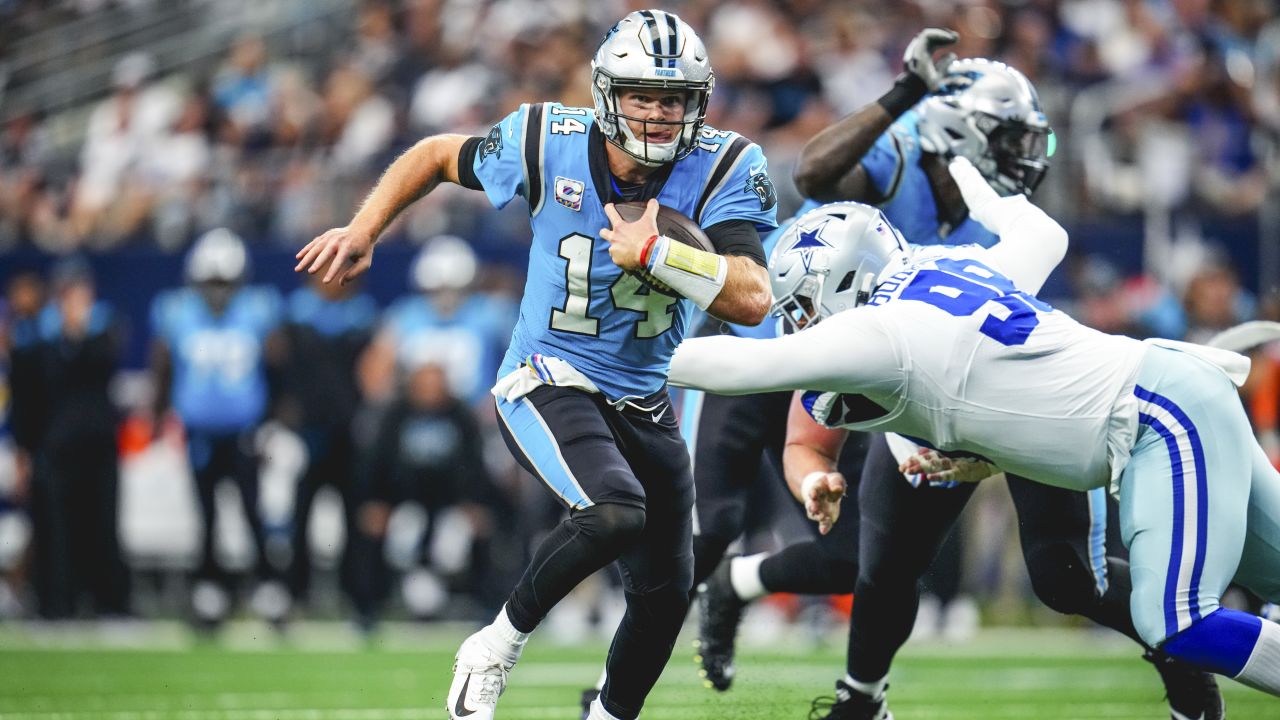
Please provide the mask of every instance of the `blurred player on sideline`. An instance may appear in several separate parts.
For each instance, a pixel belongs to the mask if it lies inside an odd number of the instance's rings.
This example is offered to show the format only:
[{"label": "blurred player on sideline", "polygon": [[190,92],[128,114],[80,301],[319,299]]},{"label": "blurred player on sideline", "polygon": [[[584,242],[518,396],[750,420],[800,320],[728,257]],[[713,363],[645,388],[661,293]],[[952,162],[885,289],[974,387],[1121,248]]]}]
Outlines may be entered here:
[{"label": "blurred player on sideline", "polygon": [[373,401],[386,403],[403,378],[423,364],[434,363],[445,370],[454,395],[471,405],[489,402],[489,391],[515,320],[515,309],[513,303],[473,291],[479,263],[472,248],[462,238],[444,235],[429,240],[412,262],[409,272],[410,285],[418,292],[398,300],[388,309],[369,349],[360,360],[359,369],[363,385]]},{"label": "blurred player on sideline", "polygon": [[199,628],[214,629],[229,613],[233,577],[221,564],[215,551],[216,485],[229,476],[238,486],[247,525],[253,535],[256,577],[270,582],[259,587],[255,602],[271,620],[282,620],[289,607],[288,593],[268,560],[263,525],[258,506],[258,457],[255,434],[268,410],[267,344],[282,319],[282,301],[273,287],[245,285],[249,261],[243,241],[231,231],[221,227],[201,235],[187,255],[185,270],[187,286],[158,295],[152,303],[152,367],[155,391],[154,411],[157,424],[172,407],[184,427],[204,530],[192,599],[193,616]]},{"label": "blurred player on sideline", "polygon": [[346,542],[339,563],[339,586],[353,602],[361,628],[372,615],[368,593],[371,544],[362,536],[355,516],[361,499],[355,478],[357,465],[353,423],[363,398],[356,377],[356,362],[369,344],[378,310],[375,300],[356,285],[325,284],[314,278],[288,295],[284,308],[279,398],[276,404],[278,417],[298,434],[307,449],[307,462],[295,492],[290,532],[292,548],[287,576],[290,594],[295,601],[306,603],[310,591],[312,570],[309,531],[314,500],[319,489],[329,485],[342,496]]},{"label": "blurred player on sideline", "polygon": [[[774,229],[776,200],[761,149],[744,137],[703,126],[714,78],[704,45],[691,28],[670,12],[646,10],[629,13],[608,32],[592,62],[593,109],[551,104],[525,105],[492,128],[487,137],[435,136],[422,141],[391,165],[349,226],[328,231],[299,252],[298,270],[326,271],[326,280],[351,278],[367,269],[376,239],[402,209],[444,180],[485,192],[498,208],[520,196],[529,206],[534,237],[520,317],[494,390],[504,436],[517,459],[556,493],[570,509],[570,517],[547,536],[495,622],[468,638],[458,652],[447,703],[451,717],[488,720],[528,637],[551,608],[586,576],[617,559],[622,567],[628,607],[609,651],[606,683],[590,709],[591,718],[635,719],[668,658],[688,606],[693,571],[691,537],[693,486],[688,457],[666,391],[666,365],[697,307],[728,321],[757,325],[772,304],[758,231]],[[705,229],[717,252],[704,252],[660,235],[655,221],[659,203],[682,213]],[[647,212],[635,222],[623,222],[611,203],[648,200]],[[644,269],[680,296],[655,291],[629,272]]]}]

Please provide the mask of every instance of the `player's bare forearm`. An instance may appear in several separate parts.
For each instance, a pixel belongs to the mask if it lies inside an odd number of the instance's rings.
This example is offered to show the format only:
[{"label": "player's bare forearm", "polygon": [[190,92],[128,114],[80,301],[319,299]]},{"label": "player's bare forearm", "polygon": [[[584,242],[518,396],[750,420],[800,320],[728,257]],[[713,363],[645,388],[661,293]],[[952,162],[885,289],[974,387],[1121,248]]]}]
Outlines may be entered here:
[{"label": "player's bare forearm", "polygon": [[418,142],[390,165],[348,225],[331,229],[312,240],[295,255],[298,260],[295,271],[314,274],[326,268],[322,281],[327,283],[337,279],[344,284],[364,273],[371,264],[374,247],[380,235],[403,209],[432,190],[442,181],[459,182],[459,153],[467,138],[460,135],[436,135]]},{"label": "player's bare forearm", "polygon": [[766,319],[773,302],[768,274],[764,268],[747,256],[726,256],[728,270],[724,286],[714,300],[707,308],[708,313],[721,320],[754,327]]},{"label": "player's bare forearm", "polygon": [[816,472],[835,473],[839,456],[847,431],[824,427],[812,419],[804,409],[797,393],[789,409],[786,440],[783,455],[783,466],[785,479],[793,495],[802,502],[801,489],[804,478]]},{"label": "player's bare forearm", "polygon": [[813,137],[802,149],[794,174],[795,185],[804,196],[822,201],[866,200],[870,185],[868,178],[860,163],[879,137],[892,125],[894,118],[879,103],[873,102],[823,130]]},{"label": "player's bare forearm", "polygon": [[430,192],[443,181],[457,183],[459,178],[458,167],[459,154],[467,136],[450,134],[432,136],[421,140],[402,154],[387,168],[348,226],[370,234],[376,239],[405,208]]},{"label": "player's bare forearm", "polygon": [[820,426],[807,415],[798,394],[793,398],[788,417],[787,440],[783,456],[785,478],[794,497],[803,504],[808,518],[818,523],[819,533],[826,534],[841,515],[841,503],[847,491],[847,479],[835,468],[845,434],[843,430],[834,430]]}]

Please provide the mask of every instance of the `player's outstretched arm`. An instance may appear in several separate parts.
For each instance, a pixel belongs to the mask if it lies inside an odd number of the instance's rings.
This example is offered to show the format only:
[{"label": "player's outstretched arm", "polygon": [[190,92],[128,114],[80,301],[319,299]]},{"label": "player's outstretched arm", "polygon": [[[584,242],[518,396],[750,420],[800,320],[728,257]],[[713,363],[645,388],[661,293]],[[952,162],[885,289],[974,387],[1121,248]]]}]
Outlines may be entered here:
[{"label": "player's outstretched arm", "polygon": [[713,301],[706,309],[709,314],[721,320],[754,327],[766,319],[773,300],[767,270],[748,257],[737,255],[726,255],[727,272],[724,286]]},{"label": "player's outstretched arm", "polygon": [[898,117],[905,113],[929,92],[936,90],[955,56],[950,54],[934,61],[934,51],[956,42],[958,36],[950,30],[931,28],[919,32],[909,45],[904,56],[904,70],[890,91],[877,100],[819,132],[802,149],[794,174],[796,186],[804,196],[825,202],[849,200],[871,202],[877,193],[861,163],[876,141]]},{"label": "player's outstretched arm", "polygon": [[789,410],[786,439],[783,454],[784,476],[793,495],[805,505],[807,517],[819,523],[819,533],[826,534],[838,519],[842,500],[847,488],[845,477],[836,470],[838,458],[848,431],[821,426],[806,412],[798,393],[793,399]]},{"label": "player's outstretched arm", "polygon": [[972,218],[999,237],[999,242],[988,251],[1001,270],[1021,291],[1036,294],[1052,272],[1065,256],[1068,245],[1068,236],[1064,228],[1021,194],[1001,198],[967,159],[958,156],[950,162],[949,169],[960,190]]},{"label": "player's outstretched arm", "polygon": [[389,166],[348,225],[331,229],[311,241],[295,255],[298,260],[295,270],[313,274],[328,266],[323,280],[327,283],[337,278],[344,284],[360,275],[369,267],[374,246],[388,225],[408,206],[431,191],[442,181],[459,182],[458,160],[461,149],[468,137],[461,135],[438,135],[423,139],[404,153]]},{"label": "player's outstretched arm", "polygon": [[900,383],[903,373],[892,344],[880,323],[870,316],[877,308],[859,308],[838,313],[801,332],[769,340],[760,340],[722,336],[688,339],[677,348],[670,367],[669,382],[675,386],[691,387],[719,394],[733,395],[788,390],[813,390],[860,394],[871,391],[878,395]]}]

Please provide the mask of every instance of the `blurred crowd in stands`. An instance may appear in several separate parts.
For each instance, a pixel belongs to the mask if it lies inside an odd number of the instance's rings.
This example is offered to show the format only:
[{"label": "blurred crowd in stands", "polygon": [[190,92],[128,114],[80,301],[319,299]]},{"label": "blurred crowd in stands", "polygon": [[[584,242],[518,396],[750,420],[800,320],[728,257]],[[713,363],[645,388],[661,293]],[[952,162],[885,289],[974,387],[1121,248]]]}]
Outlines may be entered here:
[{"label": "blurred crowd in stands", "polygon": [[[147,535],[130,525],[163,475],[178,468],[195,480],[187,499],[209,524],[222,502],[208,474],[235,476],[257,546],[239,564],[263,581],[253,600],[270,617],[289,616],[308,595],[311,555],[329,544],[336,577],[363,625],[373,624],[396,576],[414,615],[491,613],[523,563],[524,543],[558,512],[495,440],[487,388],[510,331],[529,230],[521,210],[493,211],[482,194],[446,187],[410,209],[386,242],[423,248],[406,270],[408,295],[384,308],[359,289],[244,285],[247,274],[213,280],[259,293],[251,343],[205,342],[219,369],[261,379],[266,396],[231,423],[202,428],[153,357],[148,393],[121,392],[120,321],[170,351],[185,327],[174,291],[156,297],[150,316],[122,318],[96,290],[93,268],[112,253],[149,252],[194,259],[193,242],[220,228],[243,239],[249,257],[295,249],[326,228],[343,224],[390,160],[425,134],[480,134],[519,103],[547,100],[590,106],[588,57],[613,20],[650,3],[618,0],[366,0],[349,3],[307,40],[243,23],[208,62],[176,65],[159,44],[103,55],[110,81],[80,104],[47,107],[14,89],[39,81],[13,53],[25,37],[75,45],[58,31],[107,13],[150,13],[161,0],[0,0],[0,197],[0,282],[6,283],[0,343],[6,349],[11,470],[0,472],[0,609],[54,618],[140,611],[128,585],[153,549],[114,540]],[[672,0],[661,5],[688,20],[707,40],[717,81],[707,122],[741,132],[765,147],[784,217],[800,203],[789,176],[799,147],[819,129],[876,98],[892,84],[906,42],[924,25],[958,29],[958,55],[1008,61],[1035,83],[1056,133],[1057,155],[1035,199],[1072,231],[1074,252],[1049,290],[1082,321],[1108,331],[1202,340],[1247,318],[1280,318],[1280,217],[1275,217],[1280,129],[1280,8],[1268,0]],[[225,615],[235,590],[211,540],[188,548],[195,616]],[[1280,462],[1280,358],[1262,350],[1250,388],[1250,407],[1274,459]],[[344,509],[328,535],[308,530],[313,499],[330,487]],[[184,274],[146,280],[157,286],[209,290],[187,260]],[[193,23],[228,11],[213,0],[181,0]],[[119,468],[144,499],[122,497]],[[280,493],[267,477],[286,477]],[[420,514],[397,511],[410,500]],[[26,530],[6,521],[28,517]]]}]

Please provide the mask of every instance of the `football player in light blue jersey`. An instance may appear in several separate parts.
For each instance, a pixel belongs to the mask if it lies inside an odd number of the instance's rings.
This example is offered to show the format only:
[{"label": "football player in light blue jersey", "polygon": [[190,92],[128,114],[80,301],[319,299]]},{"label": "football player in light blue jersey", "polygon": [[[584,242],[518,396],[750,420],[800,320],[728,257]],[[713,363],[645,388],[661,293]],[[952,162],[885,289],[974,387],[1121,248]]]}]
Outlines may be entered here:
[{"label": "football player in light blue jersey", "polygon": [[376,301],[356,285],[326,285],[316,277],[287,295],[281,332],[280,377],[276,417],[298,434],[306,448],[306,465],[298,480],[290,526],[292,552],[286,578],[293,601],[305,604],[310,592],[312,569],[309,531],[316,494],[327,484],[341,495],[346,539],[339,565],[339,586],[352,601],[361,628],[368,628],[373,614],[368,582],[373,544],[358,521],[358,510],[362,497],[355,476],[357,456],[353,424],[362,399],[355,366],[371,340],[378,313]]},{"label": "football player in light blue jersey", "polygon": [[362,381],[372,400],[385,401],[391,397],[397,376],[428,363],[437,364],[445,370],[453,395],[472,405],[488,401],[489,391],[510,337],[516,314],[514,303],[470,290],[479,268],[475,253],[464,239],[448,235],[436,237],[429,241],[410,266],[410,284],[419,292],[398,300],[386,311],[382,325],[361,364]]},{"label": "football player in light blue jersey", "polygon": [[[1054,140],[1033,86],[1020,72],[1001,63],[980,59],[933,58],[936,50],[955,41],[953,32],[927,28],[913,40],[904,57],[905,71],[885,96],[820,132],[803,149],[796,170],[796,185],[808,199],[800,215],[826,201],[853,200],[876,206],[912,245],[994,245],[1000,238],[972,218],[946,163],[955,155],[969,159],[992,189],[1002,196],[1030,195],[1044,177]],[[770,591],[793,591],[800,584],[821,592],[847,591],[834,574],[851,565],[859,569],[850,629],[847,675],[839,684],[836,703],[823,718],[882,718],[888,714],[883,692],[892,658],[913,629],[921,579],[973,491],[971,486],[949,487],[907,482],[884,434],[873,436],[859,484],[858,544],[843,543],[844,554],[831,558],[830,543],[804,541],[769,555],[731,559],[710,575],[701,600],[699,643],[703,673],[713,686],[725,690],[733,679],[734,634],[745,603]],[[1059,612],[1082,615],[1139,640],[1130,614],[1128,564],[1105,553],[1106,495],[1102,489],[1081,493],[1050,487],[1009,474],[1009,490],[1020,520],[1022,548],[1034,591],[1045,604]],[[1191,717],[1219,718],[1223,705],[1212,676],[1148,651],[1165,684],[1172,712]],[[710,552],[736,534],[701,517],[702,505],[716,503],[697,463],[700,533],[718,533],[718,543],[695,538],[695,549]],[[717,437],[714,428],[699,430],[698,458],[710,453],[703,439]],[[746,435],[741,427],[719,431],[725,439]],[[750,403],[755,395],[724,399],[725,404]],[[709,563],[698,556],[700,570]]]},{"label": "football player in light blue jersey", "polygon": [[172,407],[185,429],[191,466],[205,530],[192,600],[195,619],[204,627],[212,629],[227,615],[230,577],[214,553],[215,488],[219,480],[228,476],[238,484],[246,518],[256,545],[256,571],[261,579],[275,576],[267,559],[262,522],[257,508],[258,473],[254,434],[269,409],[266,359],[268,338],[281,322],[282,300],[272,287],[243,285],[249,265],[244,243],[231,231],[219,228],[199,237],[186,258],[187,286],[157,295],[150,311],[154,339],[152,357],[156,391],[155,410],[157,421]]},{"label": "football player in light blue jersey", "polygon": [[[533,239],[520,315],[494,389],[501,429],[513,454],[570,508],[570,515],[535,551],[532,563],[494,622],[464,641],[455,659],[454,678],[446,702],[451,717],[489,720],[529,634],[552,607],[582,579],[617,559],[622,565],[628,607],[609,652],[604,688],[589,709],[592,719],[635,718],[666,662],[686,611],[692,580],[691,517],[693,486],[688,457],[666,391],[666,368],[697,307],[726,321],[754,325],[763,319],[772,301],[758,232],[775,228],[775,196],[762,150],[743,136],[703,125],[714,80],[705,47],[691,27],[669,12],[646,10],[630,13],[610,29],[592,61],[593,108],[577,108],[551,103],[521,106],[480,138],[446,135],[426,138],[391,165],[349,226],[328,231],[298,252],[298,270],[325,271],[326,280],[349,279],[367,269],[376,238],[402,209],[444,180],[483,191],[498,208],[518,198],[529,208]],[[658,204],[679,211],[704,229],[717,252],[706,252],[661,236],[656,221]],[[635,222],[624,222],[612,203],[645,201],[647,209]],[[647,272],[674,292],[659,292],[636,276]]]}]

